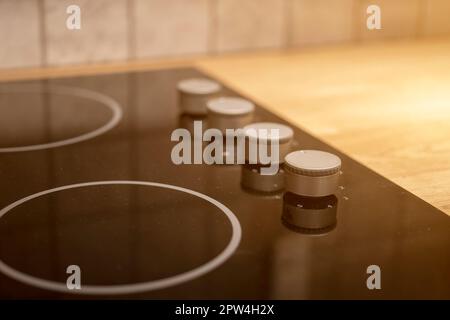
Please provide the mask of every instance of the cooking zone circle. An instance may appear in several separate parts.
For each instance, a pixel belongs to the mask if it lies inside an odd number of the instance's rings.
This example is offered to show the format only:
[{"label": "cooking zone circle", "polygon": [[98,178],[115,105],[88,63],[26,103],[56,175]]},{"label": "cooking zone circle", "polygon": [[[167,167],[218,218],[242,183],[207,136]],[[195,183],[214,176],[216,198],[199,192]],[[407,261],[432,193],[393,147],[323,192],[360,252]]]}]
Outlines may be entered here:
[{"label": "cooking zone circle", "polygon": [[122,110],[118,102],[106,95],[93,91],[81,88],[54,85],[44,91],[32,90],[28,90],[17,88],[13,88],[6,90],[0,92],[3,93],[48,93],[60,95],[64,95],[78,97],[92,100],[100,103],[109,108],[112,114],[110,120],[102,126],[92,131],[75,137],[53,142],[14,147],[0,147],[0,153],[17,152],[32,151],[53,148],[69,145],[91,139],[105,133],[110,130],[118,124],[122,117]]},{"label": "cooking zone circle", "polygon": [[15,269],[5,263],[0,258],[0,271],[11,278],[23,283],[43,289],[67,293],[72,293],[97,295],[131,294],[156,290],[166,288],[190,281],[206,274],[223,264],[236,250],[240,242],[241,236],[241,227],[237,218],[233,212],[220,202],[204,194],[189,189],[167,184],[142,181],[134,181],[119,180],[115,181],[99,181],[82,183],[63,186],[36,193],[21,199],[0,210],[0,219],[7,213],[19,206],[31,200],[50,194],[71,189],[95,186],[114,185],[129,185],[146,186],[169,189],[186,193],[202,199],[210,203],[219,209],[226,216],[230,223],[232,228],[232,234],[228,244],[220,253],[211,260],[189,271],[172,276],[152,281],[122,285],[100,286],[82,285],[81,290],[69,290],[65,283],[47,280],[29,275]]}]

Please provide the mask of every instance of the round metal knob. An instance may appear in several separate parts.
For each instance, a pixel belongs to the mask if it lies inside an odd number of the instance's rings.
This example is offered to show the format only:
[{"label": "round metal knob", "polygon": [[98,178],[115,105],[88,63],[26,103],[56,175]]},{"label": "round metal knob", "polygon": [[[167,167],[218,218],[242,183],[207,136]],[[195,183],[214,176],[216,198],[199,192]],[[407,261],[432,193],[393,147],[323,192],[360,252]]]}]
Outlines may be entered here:
[{"label": "round metal knob", "polygon": [[[286,156],[290,151],[293,134],[293,130],[288,126],[279,123],[261,122],[259,123],[255,123],[248,125],[243,128],[246,137],[248,141],[248,146],[246,154],[246,160],[248,160],[252,163],[261,163],[258,150],[261,144],[267,144],[267,150],[271,153],[273,143],[277,142],[279,147],[278,158],[279,159],[278,163],[283,163]],[[272,130],[277,130],[278,134],[275,136],[271,135]],[[257,154],[251,155],[250,153],[250,150]],[[256,160],[255,162],[250,160]]]},{"label": "round metal knob", "polygon": [[208,100],[216,96],[221,90],[221,85],[215,81],[204,78],[193,78],[189,79],[186,79],[179,82],[177,87],[179,92],[179,105],[182,113],[194,115],[207,115],[207,108],[206,104]]},{"label": "round metal knob", "polygon": [[250,101],[236,97],[222,97],[218,98],[212,99],[207,102],[208,118],[209,128],[216,128],[220,130],[224,133],[226,133],[226,129],[235,129],[242,128],[251,122],[253,117],[253,113],[255,108],[254,104]]},{"label": "round metal knob", "polygon": [[286,191],[305,196],[316,197],[326,196],[336,193],[339,185],[339,180],[341,164],[341,159],[335,155],[330,153],[316,150],[302,150],[289,153],[285,158],[286,184]]}]

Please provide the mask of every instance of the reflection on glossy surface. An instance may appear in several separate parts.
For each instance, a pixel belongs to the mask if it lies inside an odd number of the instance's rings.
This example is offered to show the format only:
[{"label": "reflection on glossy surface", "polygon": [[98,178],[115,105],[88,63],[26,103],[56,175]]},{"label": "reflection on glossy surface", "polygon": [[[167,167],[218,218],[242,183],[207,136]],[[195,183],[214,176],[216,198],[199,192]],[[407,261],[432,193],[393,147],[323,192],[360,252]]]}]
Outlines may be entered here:
[{"label": "reflection on glossy surface", "polygon": [[284,171],[281,167],[275,175],[265,175],[261,174],[261,168],[269,168],[269,165],[243,164],[241,171],[241,185],[243,188],[245,190],[258,193],[276,193],[284,189]]},{"label": "reflection on glossy surface", "polygon": [[198,121],[202,122],[202,126],[203,128],[207,128],[207,118],[206,116],[198,115],[192,115],[183,113],[179,115],[179,120],[178,124],[179,128],[182,128],[187,129],[190,133],[192,138],[193,136],[194,138],[194,121]]},{"label": "reflection on glossy surface", "polygon": [[[192,141],[196,141],[198,145],[190,145],[196,152],[195,148],[201,145],[201,149],[199,154],[201,157],[203,162],[210,164],[238,164],[238,145],[237,143],[238,139],[231,136],[227,137],[222,137],[220,134],[220,144],[220,148],[213,148],[211,152],[205,152],[205,148],[216,141],[216,137],[211,137],[211,138],[205,136],[205,133],[208,129],[208,117],[200,115],[192,115],[183,113],[179,115],[179,120],[178,124],[180,128],[188,130]],[[216,156],[216,152],[221,152],[221,157]]]},{"label": "reflection on glossy surface", "polygon": [[[79,88],[63,86],[23,86],[17,85],[0,91],[0,112],[2,116],[0,122],[0,152],[19,152],[39,150],[65,146],[94,138],[112,129],[122,119],[122,110],[119,104],[113,99],[97,92]],[[97,119],[103,113],[109,114],[107,120],[100,124]],[[34,97],[34,99],[24,100],[22,96]],[[45,101],[44,108],[40,106]],[[97,123],[94,127],[91,123]]]},{"label": "reflection on glossy surface", "polygon": [[337,223],[337,211],[338,201],[337,197],[333,195],[322,197],[305,197],[288,192],[284,194],[283,203],[282,221],[284,225],[293,231],[306,234],[317,235],[328,233],[336,227]]}]

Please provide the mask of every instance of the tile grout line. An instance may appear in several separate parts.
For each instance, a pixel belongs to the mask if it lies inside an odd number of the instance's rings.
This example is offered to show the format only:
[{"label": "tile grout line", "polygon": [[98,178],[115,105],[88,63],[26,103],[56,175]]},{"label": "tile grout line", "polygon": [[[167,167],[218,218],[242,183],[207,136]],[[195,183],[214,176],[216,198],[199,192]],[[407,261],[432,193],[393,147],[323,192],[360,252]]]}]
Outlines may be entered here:
[{"label": "tile grout line", "polygon": [[208,0],[208,26],[209,26],[207,34],[207,54],[214,55],[218,54],[218,5],[217,0]]},{"label": "tile grout line", "polygon": [[285,0],[284,3],[284,13],[283,11],[285,23],[284,23],[283,29],[284,27],[284,35],[283,40],[284,44],[283,47],[285,48],[289,48],[293,46],[293,26],[294,28],[293,19],[294,17],[292,11],[293,13],[293,0]]},{"label": "tile grout line", "polygon": [[37,4],[38,8],[38,17],[39,21],[38,24],[39,32],[40,54],[41,54],[40,61],[41,67],[47,67],[48,65],[48,60],[47,53],[48,55],[47,46],[46,25],[46,20],[45,5],[44,0],[38,0]]},{"label": "tile grout line", "polygon": [[353,30],[353,43],[361,43],[362,41],[362,33],[360,27],[360,12],[362,7],[361,0],[354,0],[352,3],[352,9],[353,13],[352,16],[353,22],[352,26]]},{"label": "tile grout line", "polygon": [[127,0],[126,7],[127,14],[126,12],[127,23],[126,21],[127,30],[126,34],[127,50],[128,59],[133,60],[137,59],[137,52],[136,29],[136,23],[134,17],[135,9],[136,3],[135,5],[135,0]]},{"label": "tile grout line", "polygon": [[426,1],[428,0],[419,0],[417,13],[416,22],[415,38],[421,38],[424,33],[425,21],[427,14],[427,6],[428,8]]}]

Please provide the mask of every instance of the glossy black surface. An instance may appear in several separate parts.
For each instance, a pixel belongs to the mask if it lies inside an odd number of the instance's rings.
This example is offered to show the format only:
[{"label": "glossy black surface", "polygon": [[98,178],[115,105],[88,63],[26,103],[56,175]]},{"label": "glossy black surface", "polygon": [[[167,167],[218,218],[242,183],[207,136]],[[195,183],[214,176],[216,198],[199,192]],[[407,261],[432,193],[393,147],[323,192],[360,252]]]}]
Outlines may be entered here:
[{"label": "glossy black surface", "polygon": [[[184,78],[199,75],[195,70],[166,70],[161,71],[4,84],[0,84],[0,148],[57,141],[88,132],[105,123],[110,115],[108,109],[98,103],[75,97],[60,97],[40,92],[56,84],[90,89],[108,95],[119,102],[123,110],[123,118],[117,126],[103,135],[76,144],[45,150],[0,154],[0,209],[28,195],[56,187],[93,181],[116,180],[151,181],[188,188],[205,194],[221,202],[233,211],[242,225],[242,239],[236,252],[220,267],[194,280],[165,289],[119,297],[144,298],[259,298],[263,299],[374,298],[450,298],[450,217],[318,140],[299,130],[295,130],[296,148],[324,150],[338,154],[343,162],[342,188],[336,196],[336,226],[323,233],[302,233],[287,227],[282,222],[283,192],[267,194],[242,190],[240,165],[173,165],[170,156],[174,143],[169,140],[173,130],[190,122],[188,118],[178,116],[176,82]],[[37,277],[66,283],[66,266],[76,264],[82,268],[82,285],[118,285],[156,280],[190,270],[212,259],[227,245],[232,233],[230,223],[218,208],[195,196],[177,191],[145,186],[125,185],[106,185],[66,190],[36,198],[13,209],[0,218],[0,260],[18,270]],[[99,297],[58,293],[22,284],[0,273],[0,298],[94,298]],[[382,290],[367,290],[367,266],[376,264],[381,267]],[[282,121],[262,108],[257,108],[255,121]],[[35,93],[11,93],[11,88],[30,90]],[[322,204],[307,204],[303,209],[320,208]]]}]

